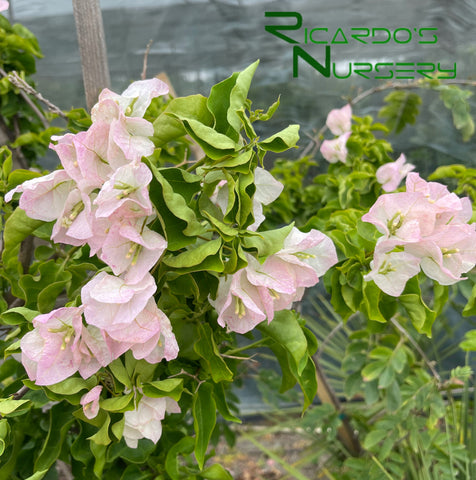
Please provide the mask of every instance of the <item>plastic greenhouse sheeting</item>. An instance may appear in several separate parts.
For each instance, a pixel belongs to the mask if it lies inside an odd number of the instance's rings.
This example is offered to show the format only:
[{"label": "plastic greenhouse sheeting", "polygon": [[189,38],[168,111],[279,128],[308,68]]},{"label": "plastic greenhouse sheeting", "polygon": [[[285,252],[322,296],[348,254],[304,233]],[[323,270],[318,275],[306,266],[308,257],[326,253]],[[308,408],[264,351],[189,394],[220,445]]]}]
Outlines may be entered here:
[{"label": "plastic greenhouse sheeting", "polygon": [[[340,77],[352,66],[385,63],[393,65],[405,63],[410,70],[421,62],[445,69],[456,64],[456,79],[470,79],[476,77],[476,0],[417,0],[181,0],[101,0],[113,91],[120,91],[141,75],[146,44],[152,40],[147,69],[149,77],[165,71],[179,96],[197,93],[208,94],[210,86],[260,58],[261,62],[249,96],[256,108],[268,106],[281,94],[281,106],[269,128],[275,131],[292,123],[301,123],[301,147],[307,146],[310,136],[323,125],[329,110],[343,105],[349,97],[380,84],[385,80],[375,78],[375,71],[366,76],[354,73],[346,79],[327,78],[300,58],[298,76],[293,78],[293,44],[267,31],[265,25],[295,25],[295,17],[266,17],[264,12],[297,12],[302,19],[302,27],[293,31],[280,31],[294,39],[320,63],[324,63],[326,45],[330,45],[332,66]],[[60,107],[85,106],[79,55],[71,0],[11,0],[11,19],[25,24],[38,38],[45,57],[38,62],[37,89]],[[396,157],[403,151],[411,162],[424,174],[442,164],[459,163],[476,166],[476,138],[462,143],[460,133],[453,127],[451,114],[442,108],[436,95],[421,92],[423,99],[420,121],[414,126],[407,126],[402,133],[391,137]],[[368,114],[376,116],[383,103],[384,92],[369,97],[355,107],[358,116]],[[352,33],[368,30],[372,36],[364,43],[352,37]],[[430,39],[432,31],[437,33],[437,43],[422,43],[418,40]],[[53,154],[44,164],[53,169],[55,160]],[[259,399],[250,391],[248,405]],[[391,32],[391,39],[384,43],[386,31]],[[476,113],[475,100],[471,106]]]}]

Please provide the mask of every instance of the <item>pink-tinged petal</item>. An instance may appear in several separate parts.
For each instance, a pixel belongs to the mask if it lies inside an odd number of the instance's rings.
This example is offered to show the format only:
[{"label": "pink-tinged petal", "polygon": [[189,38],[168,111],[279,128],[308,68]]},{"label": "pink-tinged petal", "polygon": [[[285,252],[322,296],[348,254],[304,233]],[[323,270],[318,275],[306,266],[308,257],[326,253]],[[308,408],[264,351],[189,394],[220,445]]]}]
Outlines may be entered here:
[{"label": "pink-tinged petal", "polygon": [[351,134],[350,132],[341,135],[337,138],[332,140],[324,140],[320,147],[320,151],[324,158],[330,163],[335,163],[339,162],[346,163],[346,160],[348,152],[346,146],[346,144]]},{"label": "pink-tinged petal", "polygon": [[107,331],[108,328],[113,328],[120,324],[128,324],[134,321],[136,317],[145,307],[157,288],[154,279],[151,274],[147,274],[139,284],[132,285],[125,283],[123,279],[110,275],[104,272],[101,272],[82,288],[81,296],[84,307],[84,313],[87,323],[98,327]]},{"label": "pink-tinged petal", "polygon": [[126,110],[126,114],[135,117],[142,117],[149,106],[152,99],[159,96],[166,95],[169,91],[168,85],[164,82],[156,78],[148,79],[134,82],[120,95],[130,103],[135,99],[136,99],[132,106],[131,113]]},{"label": "pink-tinged petal", "polygon": [[351,125],[352,109],[349,103],[340,109],[334,109],[330,111],[327,117],[326,121],[326,125],[334,135],[340,135],[349,132],[351,129]]},{"label": "pink-tinged petal", "polygon": [[[210,300],[210,302],[218,312],[218,324],[232,331],[239,333],[245,333],[251,330],[258,324],[265,320],[267,316],[265,312],[267,310],[272,313],[272,304],[268,305],[264,304],[259,293],[259,288],[251,284],[247,279],[245,269],[242,269],[235,273],[227,280],[221,277],[216,300]],[[265,302],[270,302],[270,296],[268,295],[269,299],[264,295]]]},{"label": "pink-tinged petal", "polygon": [[57,170],[47,175],[29,180],[6,194],[5,200],[10,201],[14,193],[19,192],[23,192],[20,198],[19,206],[24,210],[29,217],[47,222],[55,220],[61,215],[66,199],[70,192],[74,187],[74,182],[69,176],[65,170]]},{"label": "pink-tinged petal", "polygon": [[371,263],[372,270],[364,277],[365,282],[373,280],[380,289],[389,295],[397,297],[402,293],[408,280],[417,274],[420,270],[420,259],[406,252],[389,252],[391,253],[382,254]]},{"label": "pink-tinged petal", "polygon": [[402,153],[399,158],[394,162],[383,165],[377,170],[376,175],[377,181],[381,184],[384,191],[389,192],[396,190],[401,182],[407,175],[410,172],[415,168],[414,165],[406,163],[406,157]]},{"label": "pink-tinged petal", "polygon": [[81,376],[86,379],[96,373],[101,367],[105,367],[126,350],[122,351],[118,354],[111,348],[103,332],[96,327],[89,325],[83,328],[80,342],[77,349],[79,365],[78,370]]},{"label": "pink-tinged petal", "polygon": [[252,255],[247,255],[248,266],[246,268],[246,274],[247,278],[253,285],[265,287],[281,293],[294,293],[296,290],[296,276],[292,265],[283,260],[279,257],[275,255],[270,256],[262,265]]},{"label": "pink-tinged petal", "polygon": [[78,246],[86,244],[88,239],[93,236],[92,224],[93,222],[93,216],[91,212],[91,201],[88,195],[78,189],[74,189],[69,194],[63,206],[63,211],[54,226],[51,238],[57,243],[63,243]]},{"label": "pink-tinged petal", "polygon": [[120,215],[124,218],[131,218],[147,216],[153,214],[153,208],[149,198],[148,185],[152,179],[152,174],[145,164],[129,164],[119,168],[113,175],[104,185],[94,201],[97,206],[96,217],[109,217],[114,214]]},{"label": "pink-tinged petal", "polygon": [[423,270],[427,276],[437,281],[443,285],[451,285],[463,279],[462,274],[472,270],[476,264],[476,234],[475,225],[462,224],[460,225],[447,225],[441,228],[433,235],[428,237],[425,241],[418,245],[414,245],[406,247],[412,254],[420,256],[422,259],[421,265]]},{"label": "pink-tinged petal", "polygon": [[167,411],[171,413],[180,413],[180,408],[176,402],[166,397],[156,398],[151,398],[146,396],[142,396],[135,410],[125,412],[124,415],[125,420],[123,436],[127,445],[131,448],[136,448],[140,438],[147,438],[157,443],[161,436],[162,432],[161,420],[163,420]]},{"label": "pink-tinged petal", "polygon": [[465,208],[462,204],[462,200],[455,194],[450,192],[446,186],[437,182],[427,182],[419,177],[418,173],[409,173],[406,182],[406,186],[407,192],[420,192],[436,210],[438,214],[448,213],[450,218]]},{"label": "pink-tinged petal", "polygon": [[311,267],[320,278],[323,274],[338,261],[336,249],[331,239],[320,231],[313,229],[306,233],[301,232],[294,226],[290,233],[286,238],[282,250],[276,254],[282,258],[285,255],[293,255],[295,258],[293,262],[299,265],[304,264]]},{"label": "pink-tinged petal", "polygon": [[[131,118],[122,116],[111,123],[109,137],[109,149],[113,149],[109,153],[117,152],[117,148],[125,160],[130,162],[135,161],[139,161],[144,156],[148,156],[152,154],[155,148],[153,143],[148,137],[153,135],[154,131],[151,123],[144,119],[135,117]],[[113,167],[118,168],[123,163],[122,159],[119,165],[115,156],[110,156],[110,162]]]},{"label": "pink-tinged petal", "polygon": [[85,416],[89,419],[95,418],[99,411],[99,398],[103,387],[100,385],[96,385],[98,386],[93,387],[89,392],[82,396],[80,403],[83,407],[83,411]]},{"label": "pink-tinged petal", "polygon": [[256,231],[259,226],[263,222],[265,218],[262,212],[263,210],[262,205],[268,205],[278,198],[282,191],[284,186],[272,176],[269,172],[262,168],[258,167],[254,171],[255,179],[256,191],[253,198],[253,209],[254,223],[248,227],[249,230]]},{"label": "pink-tinged petal", "polygon": [[[150,363],[157,363],[164,359],[168,361],[175,359],[178,355],[179,349],[170,321],[166,315],[159,310],[159,318],[161,326],[160,329],[160,335],[158,341],[153,349],[143,358]],[[135,352],[134,353],[135,358],[139,358]]]},{"label": "pink-tinged petal", "polygon": [[47,314],[39,315],[33,320],[34,330],[26,334],[21,340],[22,358],[29,358],[25,363],[26,371],[33,376],[35,381],[39,385],[49,385],[57,383],[74,374],[78,368],[78,363],[73,351],[75,345],[81,334],[82,326],[81,320],[82,308],[76,307],[63,307]]},{"label": "pink-tinged petal", "polygon": [[99,97],[99,102],[92,107],[91,112],[91,117],[93,125],[97,123],[101,124],[101,123],[109,125],[121,115],[122,110],[118,104],[111,98],[110,94],[117,95],[105,88]]},{"label": "pink-tinged petal", "polygon": [[[107,328],[108,335],[113,339],[120,342],[129,342],[135,344],[143,344],[152,338],[156,338],[157,342],[160,335],[161,325],[159,315],[163,314],[157,307],[153,298],[150,298],[145,308],[137,315],[133,321],[125,325],[113,326]],[[146,355],[151,352],[147,352]]]},{"label": "pink-tinged petal", "polygon": [[9,2],[6,0],[0,0],[0,12],[7,10],[8,10],[9,6]]},{"label": "pink-tinged petal", "polygon": [[420,241],[422,237],[431,234],[434,230],[437,212],[433,205],[419,192],[401,192],[399,193],[385,194],[380,196],[371,208],[368,213],[362,216],[362,220],[374,224],[380,232],[387,236],[397,236],[403,243]]},{"label": "pink-tinged petal", "polygon": [[[84,179],[79,166],[77,159],[76,150],[74,142],[77,138],[77,136],[73,134],[69,133],[60,137],[56,136],[51,138],[59,143],[55,144],[51,143],[49,147],[56,152],[64,169],[72,180],[73,179],[76,183]],[[85,131],[78,135],[79,137],[86,135]]]},{"label": "pink-tinged petal", "polygon": [[[135,224],[129,222],[121,224],[117,223],[112,226],[102,246],[102,252],[98,257],[112,268],[114,275],[119,275],[125,272],[123,277],[126,282],[131,284],[138,283],[143,277],[157,262],[167,247],[167,241],[159,234],[152,231],[146,227],[141,228],[142,221]],[[138,231],[142,228],[142,234]]]}]

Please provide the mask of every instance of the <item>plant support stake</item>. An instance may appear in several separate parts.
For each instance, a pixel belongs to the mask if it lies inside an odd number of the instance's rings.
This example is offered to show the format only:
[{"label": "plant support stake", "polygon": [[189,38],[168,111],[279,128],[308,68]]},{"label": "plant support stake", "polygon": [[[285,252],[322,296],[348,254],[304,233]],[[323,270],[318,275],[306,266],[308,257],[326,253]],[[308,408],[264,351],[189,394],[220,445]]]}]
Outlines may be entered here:
[{"label": "plant support stake", "polygon": [[73,9],[76,27],[81,60],[87,108],[90,110],[97,100],[99,92],[104,88],[110,88],[110,78],[108,64],[104,30],[99,0],[73,0]]}]

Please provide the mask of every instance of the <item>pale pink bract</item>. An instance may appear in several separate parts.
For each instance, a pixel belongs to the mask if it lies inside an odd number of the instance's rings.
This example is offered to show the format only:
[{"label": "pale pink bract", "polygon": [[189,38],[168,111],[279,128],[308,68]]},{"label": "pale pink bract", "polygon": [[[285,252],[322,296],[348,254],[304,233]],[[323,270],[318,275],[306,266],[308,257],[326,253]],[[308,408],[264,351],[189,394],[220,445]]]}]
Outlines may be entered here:
[{"label": "pale pink bract", "polygon": [[339,109],[334,109],[330,111],[327,117],[326,121],[326,125],[334,135],[341,135],[351,131],[351,124],[352,110],[350,104],[348,104],[343,107]]},{"label": "pale pink bract", "polygon": [[177,402],[169,397],[153,398],[144,395],[140,400],[135,410],[124,412],[125,421],[123,435],[125,441],[128,447],[137,449],[138,439],[145,438],[157,443],[161,436],[162,432],[162,426],[161,422],[165,417],[165,413],[180,413],[180,408]]},{"label": "pale pink bract", "polygon": [[100,385],[96,385],[98,386],[93,387],[89,392],[82,396],[80,403],[82,406],[84,415],[89,419],[96,417],[99,411],[99,398],[103,387]]},{"label": "pale pink bract", "polygon": [[414,165],[406,163],[406,158],[404,154],[401,154],[399,158],[395,162],[391,162],[383,165],[376,171],[376,175],[377,181],[381,184],[384,191],[389,192],[396,190],[401,182],[407,175],[410,172],[415,168]]},{"label": "pale pink bract", "polygon": [[324,158],[330,163],[335,163],[339,162],[346,163],[347,155],[348,153],[346,145],[351,134],[352,133],[348,132],[341,135],[337,138],[332,140],[324,140],[320,147],[320,151]]}]

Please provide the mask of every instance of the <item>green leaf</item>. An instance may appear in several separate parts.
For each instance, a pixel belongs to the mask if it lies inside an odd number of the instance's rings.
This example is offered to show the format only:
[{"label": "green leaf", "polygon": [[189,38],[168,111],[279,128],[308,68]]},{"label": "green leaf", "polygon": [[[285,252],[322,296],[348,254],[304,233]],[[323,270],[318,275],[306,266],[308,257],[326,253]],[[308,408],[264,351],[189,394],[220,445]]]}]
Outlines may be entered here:
[{"label": "green leaf", "polygon": [[427,306],[422,298],[420,287],[417,277],[414,277],[408,281],[403,294],[399,296],[399,301],[404,307],[418,332],[426,334],[429,337],[431,337],[431,329],[436,317],[436,313]]},{"label": "green leaf", "polygon": [[120,441],[122,439],[125,423],[125,417],[123,416],[121,420],[118,421],[111,426],[111,430],[116,439]]},{"label": "green leaf", "polygon": [[397,380],[394,380],[388,387],[386,393],[387,406],[390,412],[394,412],[400,407],[401,403],[401,393],[399,384]]},{"label": "green leaf", "polygon": [[238,230],[232,227],[228,224],[221,221],[204,210],[202,213],[212,224],[223,239],[227,242],[232,241],[234,237],[238,236]]},{"label": "green leaf", "polygon": [[194,428],[196,435],[194,452],[200,469],[203,469],[203,466],[207,449],[216,423],[216,405],[213,395],[212,386],[208,383],[202,383],[200,386],[193,399],[193,404],[192,408],[194,421]]},{"label": "green leaf", "polygon": [[167,379],[154,381],[149,383],[145,383],[142,387],[144,395],[154,398],[165,397],[170,397],[175,400],[179,402],[183,389],[183,379],[179,378],[169,378]]},{"label": "green leaf", "polygon": [[387,364],[385,361],[380,360],[378,361],[372,362],[368,364],[362,369],[361,374],[365,382],[369,382],[379,377],[385,368]]},{"label": "green leaf", "polygon": [[38,471],[25,479],[27,480],[39,480],[43,479],[46,474],[47,472],[48,474],[48,469],[44,470]]},{"label": "green leaf", "polygon": [[387,347],[381,346],[375,348],[369,353],[369,357],[373,359],[389,360],[392,355],[394,351]]},{"label": "green leaf", "polygon": [[102,474],[106,463],[106,458],[107,446],[93,442],[90,442],[90,448],[95,458],[95,462],[94,464],[93,471],[97,478],[102,478]]},{"label": "green leaf", "polygon": [[280,153],[289,149],[295,147],[299,139],[299,125],[295,124],[289,126],[277,133],[258,143],[261,148],[267,151],[271,151],[276,153]]},{"label": "green leaf", "polygon": [[[168,249],[174,251],[184,247],[194,242],[196,235],[205,233],[205,229],[197,219],[194,210],[189,206],[190,200],[190,189],[182,190],[179,194],[176,190],[178,182],[173,181],[169,182],[166,178],[175,175],[165,169],[158,169],[153,164],[147,163],[154,176],[150,185],[150,198],[156,208],[164,234],[168,243]],[[193,182],[193,189],[200,189],[199,183]],[[185,184],[189,183],[183,176]],[[175,189],[171,186],[175,182]]]},{"label": "green leaf", "polygon": [[51,260],[39,264],[38,270],[34,275],[30,274],[23,275],[18,282],[24,293],[25,303],[28,308],[38,308],[41,313],[46,313],[50,311],[54,308],[57,298],[62,291],[66,288],[72,277],[71,273],[63,269],[59,261]]},{"label": "green leaf", "polygon": [[239,140],[239,131],[233,128],[228,121],[227,114],[230,107],[230,98],[231,92],[236,82],[239,72],[235,72],[228,78],[220,82],[212,87],[207,101],[207,106],[214,118],[214,129],[220,133],[229,136],[232,140],[237,141]]},{"label": "green leaf", "polygon": [[88,390],[88,391],[98,384],[95,375],[85,380],[79,377],[71,377],[64,380],[58,383],[52,385],[48,385],[46,388],[54,393],[62,395],[71,395],[79,392],[83,390]]},{"label": "green leaf", "polygon": [[248,116],[247,116],[245,111],[243,107],[242,109],[237,110],[237,114],[240,119],[241,122],[247,136],[249,140],[254,140],[257,136],[257,135]]},{"label": "green leaf", "polygon": [[465,333],[465,335],[464,339],[460,344],[460,346],[463,350],[468,351],[476,351],[476,330],[471,330]]},{"label": "green leaf", "polygon": [[15,307],[3,312],[0,316],[0,320],[2,324],[11,325],[19,325],[26,322],[31,323],[34,318],[40,314],[40,312],[23,307]]},{"label": "green leaf", "polygon": [[344,393],[348,399],[352,399],[355,395],[361,391],[362,381],[362,377],[359,370],[351,374],[345,379],[344,388]]},{"label": "green leaf", "polygon": [[227,403],[223,381],[214,385],[214,396],[216,403],[217,409],[220,414],[225,420],[240,423],[242,422],[239,418],[232,414]]},{"label": "green leaf", "polygon": [[22,267],[18,259],[21,243],[24,240],[36,230],[40,226],[45,222],[38,220],[34,220],[27,216],[24,210],[16,208],[5,223],[4,232],[4,249],[2,255],[2,261],[11,281],[12,293],[16,297],[25,299],[25,294],[18,286],[18,281],[20,273],[22,273]]},{"label": "green leaf", "polygon": [[201,472],[200,472],[199,476],[204,479],[211,480],[233,480],[233,478],[229,472],[220,464],[213,464]]},{"label": "green leaf", "polygon": [[26,181],[35,178],[41,177],[42,175],[41,173],[34,171],[22,169],[15,169],[9,174],[8,179],[8,185],[9,189],[12,189]]},{"label": "green leaf", "polygon": [[39,455],[35,463],[35,471],[48,470],[58,458],[62,449],[67,434],[70,427],[75,420],[72,414],[76,407],[66,404],[63,402],[53,406],[50,410],[49,415],[49,426],[47,435]]},{"label": "green leaf", "polygon": [[[173,268],[180,269],[186,269],[186,271],[191,271],[200,270],[203,268],[197,268],[190,270],[190,267],[196,267],[201,265],[207,258],[215,255],[220,251],[222,244],[221,237],[213,240],[205,241],[197,246],[175,256],[167,256],[163,259],[163,263]],[[211,268],[206,268],[215,271],[223,271],[223,263],[221,258],[217,258],[216,261],[215,269]]]},{"label": "green leaf", "polygon": [[106,415],[105,419],[97,432],[93,435],[87,438],[98,445],[109,445],[111,442],[109,435],[110,416]]},{"label": "green leaf", "polygon": [[165,467],[166,471],[170,477],[174,480],[179,480],[182,478],[180,473],[179,466],[179,454],[190,454],[194,450],[195,444],[195,440],[190,437],[184,437],[180,440],[168,450],[165,463]]},{"label": "green leaf", "polygon": [[278,229],[261,232],[246,232],[249,234],[243,238],[242,243],[244,248],[249,249],[254,249],[258,252],[258,257],[263,260],[283,249],[284,241],[291,231],[294,225],[294,222],[289,225]]},{"label": "green leaf", "polygon": [[381,290],[377,286],[373,281],[369,282],[364,282],[362,291],[363,295],[363,300],[361,306],[362,311],[367,315],[369,319],[379,322],[385,323],[387,320],[383,315],[380,309],[379,304],[381,300],[382,294]]},{"label": "green leaf", "polygon": [[369,432],[365,438],[363,443],[363,447],[368,450],[371,450],[377,445],[385,438],[386,438],[388,434],[388,430],[383,430],[377,429]]},{"label": "green leaf", "polygon": [[384,389],[388,387],[394,382],[395,378],[395,372],[391,366],[387,364],[385,368],[383,370],[379,377],[378,387],[382,389]]},{"label": "green leaf", "polygon": [[194,348],[195,352],[201,357],[203,363],[207,368],[208,373],[212,376],[213,382],[218,383],[224,381],[231,381],[233,378],[233,374],[221,356],[215,342],[212,328],[207,324],[200,324],[199,329],[200,337],[195,341]]},{"label": "green leaf", "polygon": [[318,386],[317,381],[316,367],[311,357],[308,357],[305,367],[302,372],[297,378],[302,391],[303,391],[304,397],[303,412],[311,405],[317,393]]},{"label": "green leaf", "polygon": [[7,416],[13,413],[26,413],[31,406],[31,402],[28,400],[15,400],[12,398],[8,398],[6,399],[0,399],[0,415]]},{"label": "green leaf", "polygon": [[186,134],[186,131],[180,119],[193,119],[200,122],[205,125],[210,126],[213,124],[213,117],[207,108],[207,98],[200,95],[191,95],[189,96],[176,98],[171,101],[166,108],[157,118],[153,123],[154,127],[154,135],[152,138],[156,146],[160,147],[165,145],[169,142],[178,138]]},{"label": "green leaf", "polygon": [[125,386],[130,389],[132,388],[132,383],[129,375],[120,357],[109,364],[108,367],[111,371],[115,378],[121,382]]},{"label": "green leaf", "polygon": [[241,127],[241,122],[239,117],[236,112],[245,107],[245,105],[252,78],[258,65],[259,61],[256,61],[241,72],[235,72],[230,77],[215,85],[211,89],[207,104],[209,111],[213,114],[215,121],[214,129],[218,132],[224,134],[236,142],[239,140],[239,134]]},{"label": "green leaf", "polygon": [[412,92],[402,90],[398,90],[392,92],[383,99],[388,104],[379,111],[378,116],[381,117],[387,118],[386,123],[390,130],[395,130],[396,134],[402,131],[406,124],[414,124],[419,113],[418,107],[422,102],[420,96]]},{"label": "green leaf", "polygon": [[435,88],[440,91],[440,96],[446,108],[447,108],[452,112],[454,126],[461,131],[463,137],[463,141],[468,141],[474,133],[475,127],[470,111],[470,106],[467,100],[472,95],[471,91],[462,89],[456,85],[441,85]]},{"label": "green leaf", "polygon": [[303,332],[302,328],[298,321],[298,314],[290,310],[282,310],[275,313],[273,321],[268,324],[264,321],[257,327],[262,333],[271,338],[284,348],[290,355],[293,360],[294,365],[298,375],[301,375],[307,364],[307,341],[306,336]]},{"label": "green leaf", "polygon": [[282,378],[280,387],[279,392],[283,393],[289,390],[294,387],[297,382],[297,378],[296,377],[291,369],[290,363],[294,361],[285,348],[278,343],[274,343],[269,346],[279,363],[282,373]]},{"label": "green leaf", "polygon": [[133,407],[134,399],[134,391],[129,393],[121,396],[104,399],[100,400],[100,407],[104,410],[114,412],[122,413],[129,410]]},{"label": "green leaf", "polygon": [[237,113],[237,111],[243,108],[245,104],[252,79],[259,63],[259,59],[237,75],[235,84],[232,89],[230,95],[230,105],[227,111],[227,119],[229,123],[235,131],[239,132],[241,128],[241,121]]},{"label": "green leaf", "polygon": [[261,113],[263,112],[259,111],[252,112],[252,116],[251,117],[253,121],[255,117],[258,121],[267,121],[272,118],[272,117],[278,108],[280,104],[280,97],[278,97],[278,98],[268,109],[266,113]]},{"label": "green leaf", "polygon": [[200,146],[208,157],[214,160],[219,160],[228,155],[232,154],[240,148],[240,146],[227,136],[217,132],[214,129],[202,124],[201,122],[191,119],[183,119],[182,122],[187,132]]},{"label": "green leaf", "polygon": [[0,159],[2,167],[2,175],[3,179],[7,179],[11,171],[12,167],[12,153],[10,149],[6,146],[2,146],[0,149]]}]

